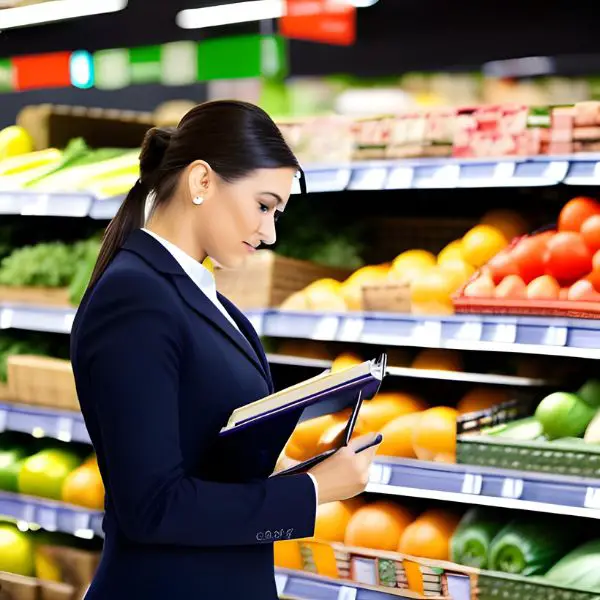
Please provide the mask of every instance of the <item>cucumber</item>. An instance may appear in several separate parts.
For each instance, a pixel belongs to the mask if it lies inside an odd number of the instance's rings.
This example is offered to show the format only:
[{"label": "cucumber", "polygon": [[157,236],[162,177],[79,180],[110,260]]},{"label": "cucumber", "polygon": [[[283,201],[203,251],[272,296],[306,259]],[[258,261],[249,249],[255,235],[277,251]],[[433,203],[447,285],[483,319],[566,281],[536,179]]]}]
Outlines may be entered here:
[{"label": "cucumber", "polygon": [[543,433],[543,427],[537,420],[535,417],[529,417],[507,424],[504,428],[492,434],[496,437],[506,438],[523,441],[533,441],[540,437]]},{"label": "cucumber", "polygon": [[527,576],[544,574],[567,552],[573,547],[577,534],[571,529],[567,527],[557,527],[556,523],[542,519],[538,521],[514,521],[500,531],[491,544],[489,564],[492,570]]},{"label": "cucumber", "polygon": [[471,567],[483,569],[488,567],[490,545],[497,534],[501,531],[505,524],[505,519],[501,513],[480,508],[475,508],[468,511],[460,522],[452,537],[450,546],[452,562]]},{"label": "cucumber", "polygon": [[598,592],[600,589],[600,539],[596,539],[588,542],[578,547],[558,561],[545,575],[545,579],[550,582],[566,587],[570,587]]}]

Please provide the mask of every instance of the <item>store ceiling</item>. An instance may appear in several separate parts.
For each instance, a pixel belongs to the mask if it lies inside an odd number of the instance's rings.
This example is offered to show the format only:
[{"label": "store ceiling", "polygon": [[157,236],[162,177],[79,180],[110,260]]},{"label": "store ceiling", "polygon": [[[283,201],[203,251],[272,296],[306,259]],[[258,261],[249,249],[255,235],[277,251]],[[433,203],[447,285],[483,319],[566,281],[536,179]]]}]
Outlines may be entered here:
[{"label": "store ceiling", "polygon": [[[597,34],[594,21],[581,5],[575,11],[573,3],[507,0],[497,5],[466,0],[456,4],[444,0],[380,0],[373,7],[358,10],[358,43],[349,49],[295,41],[291,45],[292,72],[303,75],[348,72],[360,75],[390,75],[418,69],[448,69],[479,66],[488,61],[523,56],[589,54],[600,54],[600,38]],[[214,36],[259,31],[256,23],[206,30],[181,30],[175,23],[175,15],[180,9],[212,5],[224,2],[193,0],[130,0],[129,6],[124,12],[21,29],[9,30],[0,33],[0,56],[83,48],[94,50],[113,47],[142,45],[182,39],[201,39]],[[582,61],[571,60],[571,68],[576,68]]]}]

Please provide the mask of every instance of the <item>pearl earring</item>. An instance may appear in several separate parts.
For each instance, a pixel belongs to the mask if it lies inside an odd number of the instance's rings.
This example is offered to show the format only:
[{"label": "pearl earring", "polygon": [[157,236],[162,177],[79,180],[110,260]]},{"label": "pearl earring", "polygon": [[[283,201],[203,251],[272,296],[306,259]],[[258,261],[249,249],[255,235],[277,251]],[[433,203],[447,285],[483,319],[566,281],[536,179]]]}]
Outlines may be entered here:
[{"label": "pearl earring", "polygon": [[204,202],[204,198],[201,196],[197,196],[193,198],[192,202],[196,205],[200,205]]}]

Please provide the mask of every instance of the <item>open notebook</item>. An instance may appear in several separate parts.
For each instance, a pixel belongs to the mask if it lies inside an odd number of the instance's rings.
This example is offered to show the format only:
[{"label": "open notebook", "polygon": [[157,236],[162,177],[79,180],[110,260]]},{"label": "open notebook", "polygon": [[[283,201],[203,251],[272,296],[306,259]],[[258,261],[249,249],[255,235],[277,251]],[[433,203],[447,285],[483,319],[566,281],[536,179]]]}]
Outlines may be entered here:
[{"label": "open notebook", "polygon": [[231,415],[229,421],[220,433],[224,435],[253,425],[275,417],[287,411],[308,408],[317,404],[326,402],[336,409],[354,404],[357,397],[364,399],[372,397],[377,391],[385,375],[387,360],[386,354],[382,354],[379,358],[361,363],[345,370],[335,372],[327,371],[235,410]]}]

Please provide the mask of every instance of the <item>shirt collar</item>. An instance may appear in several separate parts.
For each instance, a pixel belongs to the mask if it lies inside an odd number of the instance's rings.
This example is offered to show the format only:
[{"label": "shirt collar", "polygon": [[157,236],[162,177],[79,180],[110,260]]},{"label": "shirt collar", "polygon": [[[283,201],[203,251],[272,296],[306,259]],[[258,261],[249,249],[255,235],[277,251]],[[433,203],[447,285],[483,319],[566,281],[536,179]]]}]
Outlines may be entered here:
[{"label": "shirt collar", "polygon": [[141,229],[154,238],[166,248],[188,276],[198,287],[202,292],[213,300],[217,298],[216,283],[213,274],[201,264],[177,246],[153,232],[145,228]]}]

